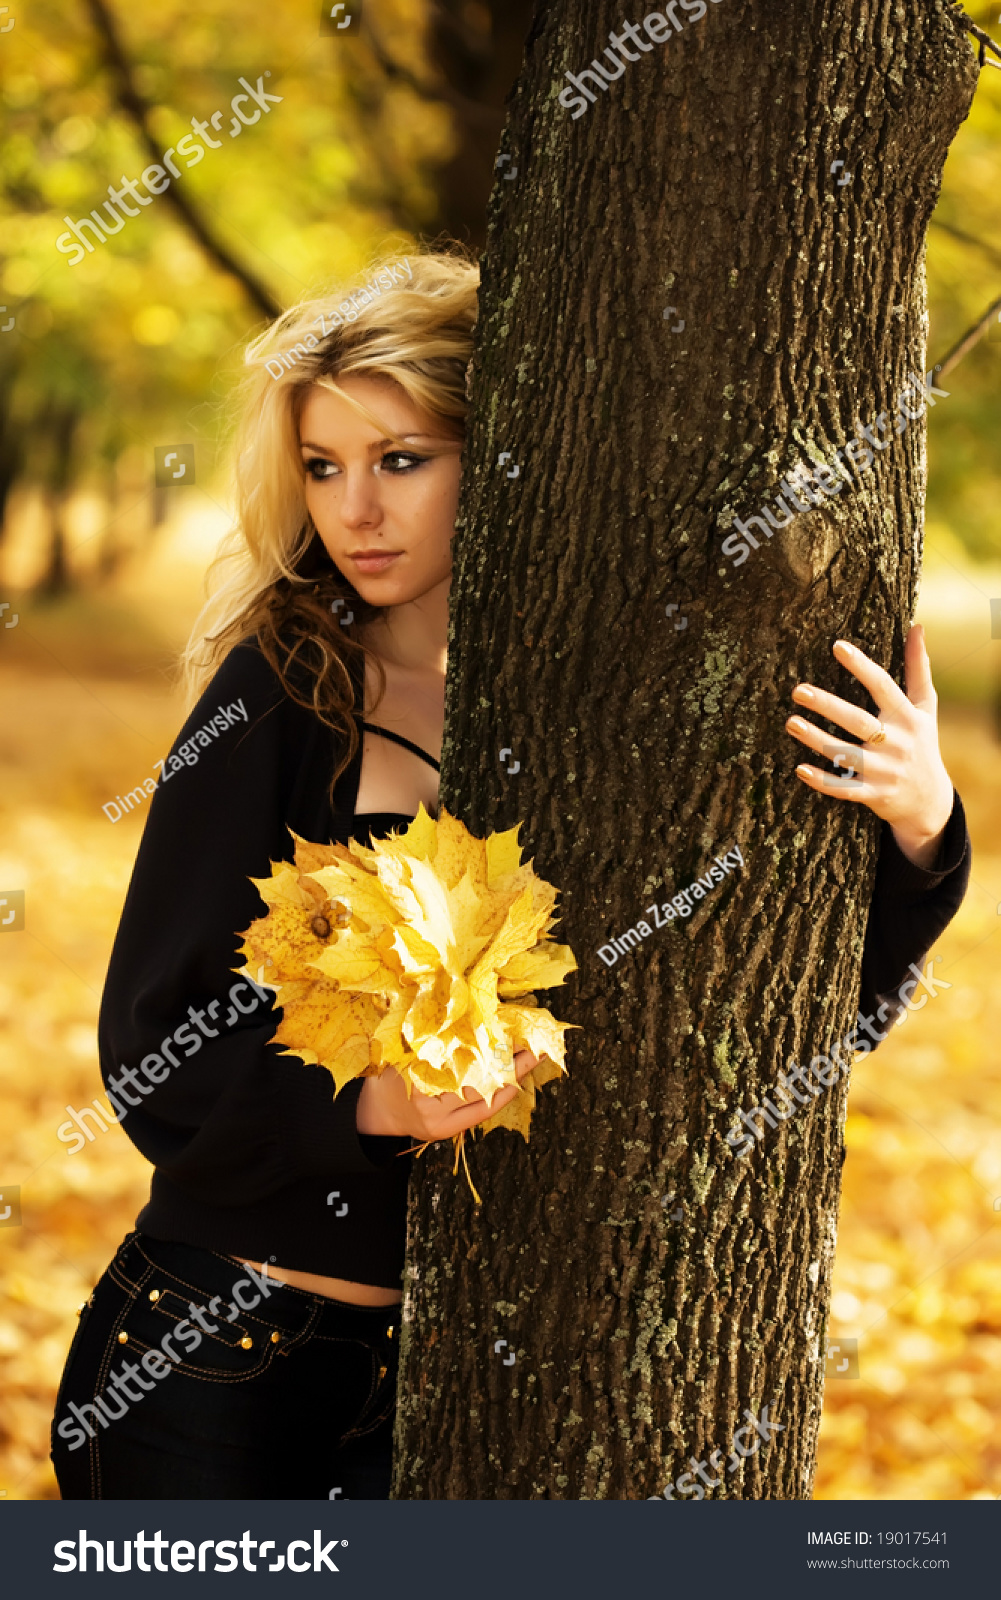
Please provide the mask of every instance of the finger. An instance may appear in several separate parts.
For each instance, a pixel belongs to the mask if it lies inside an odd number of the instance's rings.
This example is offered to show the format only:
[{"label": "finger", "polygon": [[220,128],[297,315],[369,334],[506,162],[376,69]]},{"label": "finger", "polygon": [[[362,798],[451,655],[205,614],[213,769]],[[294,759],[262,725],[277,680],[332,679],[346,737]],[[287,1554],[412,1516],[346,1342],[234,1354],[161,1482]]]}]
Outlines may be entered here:
[{"label": "finger", "polygon": [[509,1085],[497,1091],[490,1105],[480,1096],[475,1104],[469,1104],[446,1117],[434,1134],[434,1139],[451,1137],[484,1121],[508,1104],[520,1092],[516,1085]]},{"label": "finger", "polygon": [[848,779],[825,773],[807,764],[801,764],[795,768],[797,776],[809,787],[820,793],[836,798],[869,803],[874,797],[874,793],[870,785],[854,778]]},{"label": "finger", "polygon": [[[528,1051],[520,1051],[515,1054],[513,1058],[516,1074],[519,1083],[529,1074],[538,1063],[533,1054]],[[486,1098],[482,1093],[471,1086],[466,1086],[462,1091],[463,1102],[468,1105],[475,1101],[482,1101]],[[516,1088],[517,1085],[504,1084],[503,1088]],[[501,1091],[495,1090],[494,1095]]]},{"label": "finger", "polygon": [[[793,692],[794,699],[818,715],[835,723],[864,742],[869,739],[876,730],[877,719],[869,712],[825,691],[809,685],[799,685]],[[798,732],[791,727],[792,721],[808,727],[812,726],[803,719],[791,718],[786,724],[787,731]],[[832,736],[826,735],[829,742]]]},{"label": "finger", "polygon": [[863,745],[856,745],[845,742],[839,742],[806,720],[798,717],[791,717],[786,724],[786,731],[804,745],[833,762],[836,756],[840,757],[839,766],[845,772],[850,764],[860,771],[862,765]]},{"label": "finger", "polygon": [[449,1113],[455,1110],[464,1110],[469,1103],[464,1097],[467,1092],[475,1097],[476,1091],[463,1091],[462,1095],[449,1091],[434,1096],[426,1095],[415,1088],[412,1095],[412,1101],[425,1101],[434,1107],[435,1111]]},{"label": "finger", "polygon": [[932,678],[931,667],[923,627],[916,623],[909,631],[905,645],[904,661],[907,696],[911,703],[923,710],[934,711],[937,704],[937,698]]},{"label": "finger", "polygon": [[848,641],[838,639],[833,648],[834,657],[867,688],[880,710],[885,712],[910,710],[910,701],[888,673]]}]

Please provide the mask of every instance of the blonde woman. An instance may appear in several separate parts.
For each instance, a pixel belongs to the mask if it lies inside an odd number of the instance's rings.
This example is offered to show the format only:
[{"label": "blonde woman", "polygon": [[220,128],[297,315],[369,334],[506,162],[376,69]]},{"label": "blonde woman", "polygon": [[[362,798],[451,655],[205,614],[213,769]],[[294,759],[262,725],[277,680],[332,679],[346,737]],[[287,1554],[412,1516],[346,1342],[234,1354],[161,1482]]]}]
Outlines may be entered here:
[{"label": "blonde woman", "polygon": [[[222,563],[223,584],[197,626],[186,664],[199,699],[161,776],[129,890],[104,994],[99,1037],[105,1080],[127,1134],[155,1166],[149,1202],[84,1310],[55,1411],[54,1457],[63,1497],[384,1498],[388,1493],[406,1192],[412,1142],[449,1138],[489,1115],[479,1096],[411,1097],[396,1073],[349,1085],[334,1101],[329,1073],[284,1055],[269,1041],[278,1020],[266,991],[236,980],[238,934],[263,908],[250,879],[290,852],[290,830],[310,840],[368,839],[407,824],[421,802],[434,813],[443,719],[447,599],[478,270],[462,258],[426,256],[382,271],[351,302],[338,295],[296,308],[253,347],[237,459],[238,535]],[[515,1062],[522,1077],[535,1058],[523,1051]],[[199,756],[192,766],[179,759],[181,744]],[[496,1094],[494,1112],[517,1091]]]},{"label": "blonde woman", "polygon": [[[238,935],[263,909],[249,878],[267,876],[270,862],[292,858],[291,831],[309,840],[368,840],[436,807],[443,718],[450,563],[478,271],[458,255],[387,263],[350,301],[341,293],[294,309],[253,346],[237,459],[238,520],[214,599],[196,627],[186,661],[197,700],[154,797],[109,969],[99,1026],[103,1075],[127,1134],[154,1166],[150,1198],[83,1311],[55,1408],[52,1454],[64,1498],[385,1498],[388,1494],[410,1144],[451,1137],[489,1115],[481,1098],[407,1096],[395,1072],[349,1084],[334,1100],[331,1076],[270,1044],[277,1020],[267,990],[236,976]],[[963,815],[938,755],[933,709],[904,700],[887,709],[885,755],[866,755],[866,802],[886,818],[877,937],[866,945],[863,996],[891,990],[953,914],[968,868]],[[812,707],[850,727],[866,714],[826,697]],[[927,660],[916,631],[907,659],[926,701]],[[880,671],[856,653],[857,675]],[[517,1093],[513,1087],[494,1096],[493,1111]],[[318,947],[331,931],[317,918]],[[520,1052],[519,1077],[535,1063]]]}]

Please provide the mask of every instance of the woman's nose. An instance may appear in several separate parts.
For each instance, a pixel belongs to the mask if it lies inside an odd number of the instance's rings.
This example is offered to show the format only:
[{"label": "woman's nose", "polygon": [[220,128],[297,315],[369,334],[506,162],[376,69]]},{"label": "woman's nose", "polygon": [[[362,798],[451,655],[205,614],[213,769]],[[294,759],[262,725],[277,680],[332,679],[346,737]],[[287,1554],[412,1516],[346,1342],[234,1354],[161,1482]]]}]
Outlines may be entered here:
[{"label": "woman's nose", "polygon": [[363,469],[355,471],[349,468],[345,475],[340,511],[342,521],[347,527],[375,526],[382,521],[382,510],[377,485],[371,474]]}]

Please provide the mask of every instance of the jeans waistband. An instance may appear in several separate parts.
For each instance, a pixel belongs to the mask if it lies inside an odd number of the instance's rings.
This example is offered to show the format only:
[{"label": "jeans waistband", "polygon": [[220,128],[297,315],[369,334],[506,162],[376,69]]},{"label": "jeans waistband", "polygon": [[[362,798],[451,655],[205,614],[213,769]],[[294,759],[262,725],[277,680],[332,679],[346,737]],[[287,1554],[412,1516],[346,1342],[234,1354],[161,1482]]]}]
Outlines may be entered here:
[{"label": "jeans waistband", "polygon": [[163,1278],[163,1286],[203,1307],[215,1297],[228,1309],[238,1307],[284,1332],[299,1333],[310,1323],[316,1333],[334,1338],[354,1338],[382,1345],[397,1346],[401,1308],[399,1304],[384,1307],[353,1305],[282,1283],[212,1250],[134,1232],[126,1237],[115,1258],[111,1271],[130,1287],[158,1288],[157,1275]]}]

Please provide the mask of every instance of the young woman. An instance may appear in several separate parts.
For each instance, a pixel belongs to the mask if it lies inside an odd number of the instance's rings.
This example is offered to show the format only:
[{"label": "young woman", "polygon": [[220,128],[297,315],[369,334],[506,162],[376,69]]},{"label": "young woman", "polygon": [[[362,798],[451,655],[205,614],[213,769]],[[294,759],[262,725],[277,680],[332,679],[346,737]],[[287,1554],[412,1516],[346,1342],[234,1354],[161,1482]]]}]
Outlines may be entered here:
[{"label": "young woman", "polygon": [[[52,1453],[63,1498],[385,1498],[388,1494],[409,1158],[412,1141],[451,1138],[512,1098],[408,1097],[394,1071],[350,1084],[334,1100],[331,1076],[270,1044],[277,1020],[267,989],[237,977],[239,935],[263,910],[251,881],[294,853],[289,830],[312,841],[378,837],[435,804],[443,720],[449,574],[477,284],[477,269],[459,258],[428,255],[387,266],[351,302],[315,301],[286,314],[248,353],[252,370],[238,455],[238,519],[229,576],[198,625],[187,662],[200,695],[155,794],[109,968],[99,1027],[103,1075],[126,1131],[154,1167],[150,1198],[82,1312],[55,1409]],[[862,1012],[893,991],[955,913],[970,869],[964,817],[938,753],[933,688],[919,628],[907,644],[908,696],[860,653],[838,644],[837,655],[874,693],[878,719],[805,684],[795,698],[868,743],[864,783],[848,790],[807,766],[797,770],[819,792],[862,800],[886,820],[863,963]],[[815,750],[824,747],[820,731],[794,718],[789,732]],[[535,1063],[526,1051],[516,1058],[520,1077]]]}]

